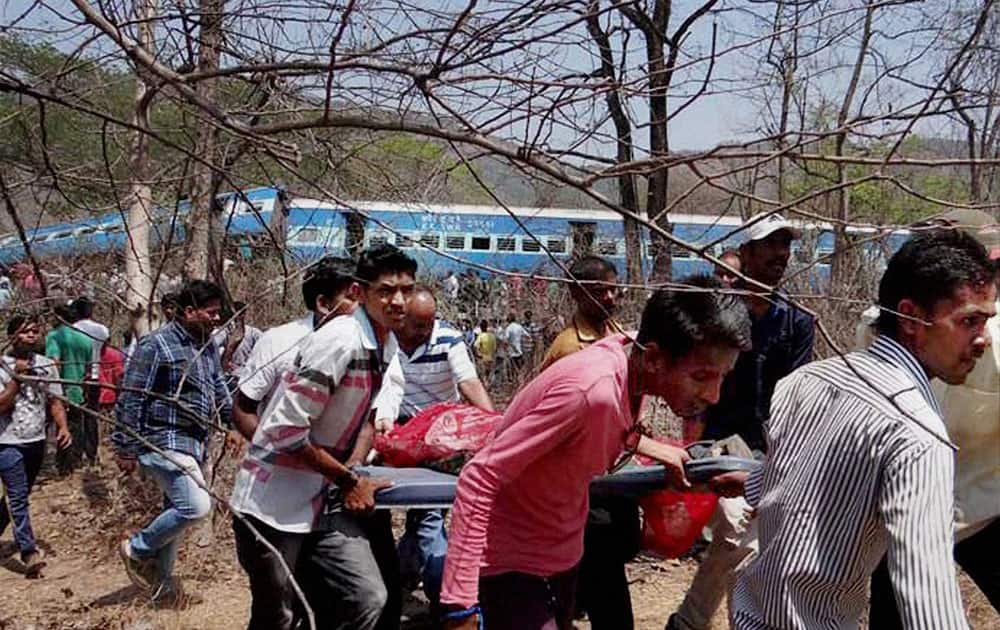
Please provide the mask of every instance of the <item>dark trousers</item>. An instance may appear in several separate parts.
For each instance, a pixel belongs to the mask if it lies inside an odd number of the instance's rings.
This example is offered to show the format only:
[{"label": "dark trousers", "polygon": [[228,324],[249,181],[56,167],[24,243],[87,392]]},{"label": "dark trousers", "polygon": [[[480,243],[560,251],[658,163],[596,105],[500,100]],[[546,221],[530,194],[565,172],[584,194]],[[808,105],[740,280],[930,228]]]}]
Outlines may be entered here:
[{"label": "dark trousers", "polygon": [[[954,550],[954,555],[957,562],[987,598],[995,610],[1000,611],[1000,519],[995,519],[989,526],[957,544]],[[872,576],[871,585],[871,606],[869,627],[875,630],[894,630],[903,628],[897,606],[886,559],[883,559]]]},{"label": "dark trousers", "polygon": [[479,580],[480,602],[484,626],[490,630],[573,630],[574,601],[577,587],[577,568],[557,574],[548,578],[515,572],[483,577]]},{"label": "dark trousers", "polygon": [[45,439],[27,444],[0,445],[0,480],[5,491],[3,499],[0,503],[0,535],[4,532],[8,524],[13,521],[14,539],[23,557],[37,549],[29,513],[29,495],[42,465],[45,451]]},{"label": "dark trousers", "polygon": [[[291,630],[295,625],[298,600],[289,575],[279,560],[278,556],[260,541],[243,521],[234,516],[233,525],[237,554],[240,564],[249,577],[252,598],[251,613],[248,630]],[[251,516],[244,515],[257,532],[273,546],[290,569],[295,571],[302,546],[307,534],[290,533],[275,529]]]},{"label": "dark trousers", "polygon": [[401,621],[402,599],[398,558],[391,526],[391,512],[380,510],[366,517],[345,512],[325,515],[323,521],[324,531],[310,533],[302,550],[299,564],[307,589],[307,598],[316,615],[317,627],[329,630],[398,630]]},{"label": "dark trousers", "polygon": [[84,412],[80,407],[68,403],[65,407],[68,426],[74,442],[69,448],[59,450],[56,455],[56,461],[59,471],[64,474],[70,472],[81,464],[84,454],[92,462],[96,461],[99,438],[98,418]]},{"label": "dark trousers", "polygon": [[641,534],[638,506],[635,500],[625,497],[602,497],[592,500],[585,532],[583,557],[580,565],[579,584],[577,593],[578,601],[582,602],[593,630],[631,630],[634,626],[633,613],[625,566],[639,551]]}]

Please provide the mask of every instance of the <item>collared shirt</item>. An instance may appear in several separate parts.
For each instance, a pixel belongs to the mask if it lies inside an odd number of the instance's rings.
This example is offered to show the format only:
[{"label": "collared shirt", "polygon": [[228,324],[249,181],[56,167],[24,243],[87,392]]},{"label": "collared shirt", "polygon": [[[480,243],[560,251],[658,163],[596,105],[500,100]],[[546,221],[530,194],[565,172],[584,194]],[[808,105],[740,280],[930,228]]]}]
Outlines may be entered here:
[{"label": "collared shirt", "polygon": [[400,349],[399,360],[404,382],[404,389],[399,417],[411,417],[430,405],[445,402],[456,402],[460,400],[458,385],[462,382],[479,378],[469,355],[460,332],[445,322],[436,319],[430,338],[410,354]]},{"label": "collared shirt", "polygon": [[787,303],[781,295],[773,295],[771,306],[766,314],[752,321],[752,349],[740,354],[732,371],[726,376],[721,389],[719,403],[707,410],[704,438],[718,440],[738,433],[751,448],[763,451],[766,447],[762,429],[770,414],[772,394],[778,381],[800,366],[811,360],[814,340],[814,325],[812,317]]},{"label": "collared shirt", "polygon": [[761,554],[739,578],[733,594],[733,627],[739,630],[772,628],[811,630],[818,628],[856,628],[868,604],[867,583],[877,564],[886,556],[904,628],[963,629],[967,627],[952,556],[954,447],[950,443],[926,374],[913,355],[892,339],[880,336],[869,350],[817,362],[801,368],[777,384],[767,431],[769,455],[765,466],[747,480],[747,500],[757,507]]},{"label": "collared shirt", "polygon": [[624,332],[619,323],[613,320],[607,320],[602,330],[595,329],[587,322],[575,314],[570,325],[559,334],[548,349],[540,367],[543,370],[556,361],[564,357],[575,353],[589,346],[595,342],[607,336]]},{"label": "collared shirt", "polygon": [[[48,402],[50,398],[62,396],[62,388],[59,382],[59,374],[55,364],[51,359],[39,354],[32,354],[29,364],[30,370],[26,376],[38,379],[37,381],[21,381],[11,410],[0,414],[0,444],[23,444],[44,440],[46,424]],[[0,390],[13,380],[16,361],[15,357],[4,355],[0,368]]]},{"label": "collared shirt", "polygon": [[341,462],[346,461],[369,414],[382,379],[393,362],[398,370],[397,342],[391,333],[384,346],[380,345],[365,310],[359,307],[352,316],[337,317],[308,336],[303,342],[294,366],[283,374],[279,385],[261,417],[261,421],[238,472],[231,498],[233,509],[254,516],[280,531],[299,533],[312,531],[321,512],[328,483],[323,475],[303,465],[295,453],[308,442],[324,447]]},{"label": "collared shirt", "polygon": [[[188,454],[200,462],[203,458],[210,425],[228,425],[231,420],[232,402],[225,383],[216,346],[211,340],[199,344],[179,322],[171,322],[140,339],[128,363],[116,406],[117,425],[131,429],[159,448]],[[123,429],[116,429],[111,438],[119,451],[136,455],[149,449]]]},{"label": "collared shirt", "polygon": [[[956,541],[964,540],[987,526],[1000,515],[1000,314],[989,319],[986,325],[993,342],[961,385],[949,385],[939,380],[932,382],[932,388],[941,405],[944,420],[949,436],[959,447],[956,463],[955,490]],[[855,333],[856,349],[867,348],[875,338],[875,325],[879,312],[878,306],[873,306],[863,313]],[[1000,300],[996,305],[1000,311]]]}]

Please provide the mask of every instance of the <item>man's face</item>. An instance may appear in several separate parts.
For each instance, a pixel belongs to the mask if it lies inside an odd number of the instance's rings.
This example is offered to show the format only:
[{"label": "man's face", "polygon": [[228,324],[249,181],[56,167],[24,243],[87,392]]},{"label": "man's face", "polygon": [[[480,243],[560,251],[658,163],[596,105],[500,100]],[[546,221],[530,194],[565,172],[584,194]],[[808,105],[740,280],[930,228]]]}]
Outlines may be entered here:
[{"label": "man's face", "polygon": [[[721,267],[716,267],[715,274],[721,281],[725,287],[732,288],[738,277],[728,270]],[[734,255],[725,255],[720,260],[736,270],[737,272],[741,272],[741,262],[739,257]]]},{"label": "man's face", "polygon": [[777,285],[781,280],[787,268],[791,250],[792,234],[787,230],[782,229],[775,232],[762,239],[746,243],[741,250],[741,259],[744,273],[750,277],[762,283],[772,286]]},{"label": "man's face", "polygon": [[34,351],[38,349],[39,343],[41,339],[41,325],[37,322],[27,322],[14,334],[12,342],[16,352]]},{"label": "man's face", "polygon": [[396,332],[401,330],[405,322],[407,305],[412,296],[415,285],[414,276],[408,273],[388,273],[380,276],[363,290],[363,297],[366,310],[370,318],[381,327]]},{"label": "man's face", "polygon": [[996,314],[996,287],[991,282],[982,287],[963,286],[954,293],[951,299],[939,301],[929,314],[921,315],[922,309],[908,305],[906,299],[900,303],[900,312],[906,315],[911,310],[915,317],[928,321],[929,325],[900,318],[900,325],[913,332],[916,355],[932,377],[936,377],[951,385],[962,384],[992,341],[986,326],[987,320]]},{"label": "man's face", "polygon": [[620,293],[619,289],[616,285],[618,276],[613,272],[609,272],[600,283],[587,283],[582,286],[571,285],[571,292],[580,312],[590,321],[603,321],[613,316],[617,309],[617,303]]},{"label": "man's face", "polygon": [[408,348],[415,348],[427,342],[432,334],[436,315],[436,306],[432,297],[423,294],[412,297],[407,308],[405,322],[398,334],[400,342]]},{"label": "man's face", "polygon": [[644,392],[662,397],[676,414],[685,418],[697,416],[718,402],[722,383],[726,375],[732,370],[740,352],[735,348],[717,345],[697,345],[685,356],[675,359],[660,350],[655,343],[649,343],[644,354],[642,388]]},{"label": "man's face", "polygon": [[202,338],[207,338],[215,328],[219,325],[223,308],[221,300],[213,299],[199,307],[185,306],[182,312],[182,318],[184,327],[193,334]]}]

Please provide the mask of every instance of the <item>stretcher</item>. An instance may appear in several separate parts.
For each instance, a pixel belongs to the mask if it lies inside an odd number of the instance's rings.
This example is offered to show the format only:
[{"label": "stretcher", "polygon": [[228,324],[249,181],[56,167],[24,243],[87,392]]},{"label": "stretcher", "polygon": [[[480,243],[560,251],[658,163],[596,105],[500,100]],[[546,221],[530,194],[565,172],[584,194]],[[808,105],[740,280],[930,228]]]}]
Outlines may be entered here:
[{"label": "stretcher", "polygon": [[[390,487],[376,493],[376,506],[380,508],[449,508],[454,500],[458,476],[422,468],[399,468],[376,466],[366,466],[358,469],[359,474],[388,479],[394,484]],[[638,497],[664,487],[666,483],[665,468],[661,465],[646,466],[628,466],[617,472],[595,478],[591,484],[591,496],[625,495]],[[689,461],[685,465],[686,477],[693,483],[702,483],[719,474],[736,471],[751,472],[761,465],[759,461],[731,456],[718,456]]]}]

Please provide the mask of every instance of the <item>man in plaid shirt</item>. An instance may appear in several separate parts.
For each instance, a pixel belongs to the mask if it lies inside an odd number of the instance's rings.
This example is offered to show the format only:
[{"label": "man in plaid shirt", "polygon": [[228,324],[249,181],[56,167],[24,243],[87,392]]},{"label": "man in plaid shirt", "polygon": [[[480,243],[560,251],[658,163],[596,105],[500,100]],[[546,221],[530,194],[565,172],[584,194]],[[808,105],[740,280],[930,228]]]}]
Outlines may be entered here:
[{"label": "man in plaid shirt", "polygon": [[231,399],[226,387],[217,349],[210,339],[211,332],[219,323],[223,297],[221,289],[213,283],[195,280],[186,284],[178,295],[177,318],[141,339],[128,364],[118,400],[116,429],[112,437],[120,469],[130,473],[140,466],[159,486],[166,498],[164,511],[143,529],[121,542],[119,550],[127,572],[134,583],[152,591],[154,600],[161,601],[180,596],[180,589],[171,576],[184,530],[209,514],[211,504],[201,469],[211,428],[231,421]]}]

